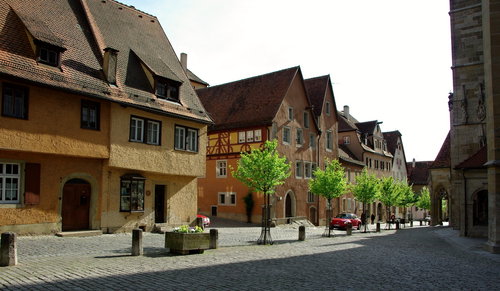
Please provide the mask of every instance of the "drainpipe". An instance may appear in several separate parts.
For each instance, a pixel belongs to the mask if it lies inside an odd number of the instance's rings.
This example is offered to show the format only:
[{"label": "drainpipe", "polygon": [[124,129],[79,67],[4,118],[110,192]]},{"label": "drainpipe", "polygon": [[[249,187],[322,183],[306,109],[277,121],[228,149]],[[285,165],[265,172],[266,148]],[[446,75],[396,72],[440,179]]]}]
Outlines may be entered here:
[{"label": "drainpipe", "polygon": [[464,226],[464,236],[467,237],[468,233],[468,223],[467,204],[467,181],[465,177],[465,169],[463,169],[462,172],[462,174],[464,182],[464,221],[465,219]]}]

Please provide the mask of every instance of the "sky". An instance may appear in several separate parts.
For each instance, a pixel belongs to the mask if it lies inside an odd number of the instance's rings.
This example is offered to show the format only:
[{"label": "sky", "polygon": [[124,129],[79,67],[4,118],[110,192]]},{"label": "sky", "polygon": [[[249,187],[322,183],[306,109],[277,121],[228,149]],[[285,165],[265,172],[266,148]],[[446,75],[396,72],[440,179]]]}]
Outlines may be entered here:
[{"label": "sky", "polygon": [[238,0],[120,0],[124,3],[157,17],[178,56],[183,52],[188,54],[188,68],[200,78],[211,85],[217,85],[272,72],[295,66],[300,66],[305,79],[330,74],[337,107],[340,112],[345,104],[349,106],[351,115],[361,122],[375,120],[383,122],[380,126],[382,131],[400,130],[407,162],[414,158],[418,161],[433,161],[437,155],[449,129],[448,93],[452,91],[451,50],[449,0],[422,0],[418,1],[400,0]]}]

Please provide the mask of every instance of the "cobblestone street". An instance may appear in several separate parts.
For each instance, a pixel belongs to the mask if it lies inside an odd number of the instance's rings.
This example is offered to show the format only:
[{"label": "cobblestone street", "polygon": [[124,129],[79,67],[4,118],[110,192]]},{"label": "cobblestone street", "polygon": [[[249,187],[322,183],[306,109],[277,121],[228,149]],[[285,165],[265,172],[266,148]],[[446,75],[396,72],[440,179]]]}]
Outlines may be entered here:
[{"label": "cobblestone street", "polygon": [[487,253],[479,249],[478,244],[459,244],[459,239],[449,240],[454,231],[448,228],[419,227],[368,233],[354,232],[352,236],[346,236],[344,231],[334,230],[335,237],[321,237],[324,228],[307,228],[307,239],[303,242],[297,241],[298,233],[296,228],[278,227],[271,230],[275,244],[271,246],[259,246],[254,244],[260,233],[259,227],[241,228],[219,228],[219,249],[206,251],[202,255],[171,256],[164,247],[164,236],[160,234],[144,233],[144,257],[130,257],[131,234],[118,234],[79,238],[63,238],[52,236],[18,237],[18,254],[19,262],[17,266],[0,268],[0,289],[15,290],[136,290],[140,289],[207,290],[246,290],[255,289],[278,290],[326,290],[330,289],[379,290],[405,290],[410,289],[429,290],[500,290],[500,256]]}]

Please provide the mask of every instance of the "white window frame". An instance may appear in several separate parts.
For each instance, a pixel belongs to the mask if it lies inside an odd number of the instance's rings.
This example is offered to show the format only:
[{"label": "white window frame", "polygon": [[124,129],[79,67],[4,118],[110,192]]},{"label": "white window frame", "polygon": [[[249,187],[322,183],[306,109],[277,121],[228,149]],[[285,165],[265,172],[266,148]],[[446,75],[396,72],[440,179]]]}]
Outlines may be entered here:
[{"label": "white window frame", "polygon": [[303,165],[303,161],[296,161],[295,164],[295,177],[298,179],[302,179],[303,177],[303,172],[304,170]]},{"label": "white window frame", "polygon": [[143,142],[144,132],[144,119],[135,117],[131,117],[130,132],[130,141],[135,142]]},{"label": "white window frame", "polygon": [[181,125],[175,125],[174,130],[174,150],[180,150],[192,152],[198,152],[198,141],[199,143],[198,134],[198,129],[186,127]]},{"label": "white window frame", "polygon": [[[284,127],[283,128],[283,132],[282,130],[283,137],[282,135],[283,144],[285,144],[289,145],[291,142],[291,137],[292,139],[291,132],[291,128],[287,126],[286,126]],[[287,134],[286,136],[285,132],[288,131],[288,141],[286,138]]]},{"label": "white window frame", "polygon": [[187,129],[186,142],[186,150],[192,152],[198,152],[198,131],[194,129],[189,128]]},{"label": "white window frame", "polygon": [[217,160],[216,163],[216,177],[219,178],[226,178],[227,176],[227,160]]},{"label": "white window frame", "polygon": [[253,142],[254,140],[254,131],[252,130],[248,131],[246,133],[246,141],[249,142]]},{"label": "white window frame", "polygon": [[304,111],[303,116],[303,122],[304,128],[309,128],[310,125],[309,114],[307,111]]},{"label": "white window frame", "polygon": [[262,141],[262,130],[260,129],[258,129],[254,131],[254,140],[255,142],[259,142]]},{"label": "white window frame", "polygon": [[147,120],[146,123],[146,128],[147,132],[146,137],[146,142],[147,144],[158,145],[160,144],[160,134],[161,126],[160,122],[151,120]]},{"label": "white window frame", "polygon": [[242,132],[238,132],[238,143],[245,143],[246,141],[246,134],[243,130]]},{"label": "white window frame", "polygon": [[[0,161],[0,204],[16,204],[20,203],[21,195],[22,179],[21,181],[22,166],[20,163],[10,162],[4,162]],[[16,199],[12,200],[6,200],[7,194],[7,190],[11,192],[15,189],[15,195]],[[17,173],[12,173],[7,174],[7,165],[11,166],[11,173],[16,165],[17,168]],[[11,179],[11,188],[7,189],[7,179]],[[12,188],[12,180],[17,180],[16,188]],[[12,198],[12,195],[9,196]]]},{"label": "white window frame", "polygon": [[296,131],[296,145],[297,147],[301,147],[304,143],[303,132],[302,128],[297,128]]},{"label": "white window frame", "polygon": [[294,119],[294,112],[293,107],[288,107],[287,114],[287,118],[289,121],[293,121]]}]

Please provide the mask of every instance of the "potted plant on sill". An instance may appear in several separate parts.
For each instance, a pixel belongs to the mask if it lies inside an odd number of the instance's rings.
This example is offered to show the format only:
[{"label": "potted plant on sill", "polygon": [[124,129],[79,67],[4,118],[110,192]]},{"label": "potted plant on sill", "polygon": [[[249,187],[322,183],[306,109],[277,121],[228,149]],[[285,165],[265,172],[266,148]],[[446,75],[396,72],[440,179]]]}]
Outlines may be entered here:
[{"label": "potted plant on sill", "polygon": [[209,249],[210,243],[210,233],[204,233],[202,228],[198,226],[192,227],[186,225],[176,228],[172,231],[165,233],[165,247],[170,249],[170,253],[180,254],[199,253],[203,253],[205,249]]}]

